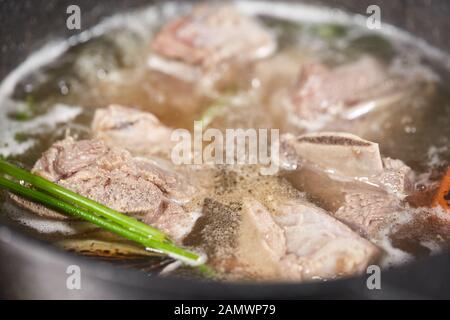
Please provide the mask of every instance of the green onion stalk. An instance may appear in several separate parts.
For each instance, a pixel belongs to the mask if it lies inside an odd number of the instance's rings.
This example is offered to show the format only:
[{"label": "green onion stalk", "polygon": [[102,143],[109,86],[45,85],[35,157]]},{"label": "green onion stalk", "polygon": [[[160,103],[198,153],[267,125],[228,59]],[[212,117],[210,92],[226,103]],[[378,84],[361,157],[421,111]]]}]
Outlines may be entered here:
[{"label": "green onion stalk", "polygon": [[[204,264],[205,260],[204,256],[198,254],[184,249],[173,244],[168,237],[164,233],[133,218],[125,215],[75,193],[51,182],[43,178],[32,174],[9,163],[4,160],[0,159],[0,172],[21,182],[20,183],[8,179],[4,176],[0,175],[0,186],[15,194],[41,204],[47,207],[58,211],[90,222],[106,230],[142,245],[149,250],[163,254],[189,265],[198,267],[201,272],[211,276],[212,270]],[[23,185],[24,181],[35,187],[36,189]]]}]

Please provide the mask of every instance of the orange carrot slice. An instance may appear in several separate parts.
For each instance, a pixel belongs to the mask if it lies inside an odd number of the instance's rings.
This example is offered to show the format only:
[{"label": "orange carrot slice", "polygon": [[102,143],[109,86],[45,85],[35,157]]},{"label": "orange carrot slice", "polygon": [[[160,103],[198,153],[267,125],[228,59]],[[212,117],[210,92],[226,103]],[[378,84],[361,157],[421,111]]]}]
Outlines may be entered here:
[{"label": "orange carrot slice", "polygon": [[433,202],[433,206],[440,206],[445,209],[445,210],[450,211],[450,168],[448,168],[448,169],[442,180]]}]

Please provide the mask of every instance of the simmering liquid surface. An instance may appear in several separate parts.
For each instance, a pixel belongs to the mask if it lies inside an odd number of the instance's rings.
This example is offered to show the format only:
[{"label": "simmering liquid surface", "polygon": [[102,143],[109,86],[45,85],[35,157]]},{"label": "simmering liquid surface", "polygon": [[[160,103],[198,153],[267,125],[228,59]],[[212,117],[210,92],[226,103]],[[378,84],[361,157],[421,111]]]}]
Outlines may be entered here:
[{"label": "simmering liquid surface", "polygon": [[[444,65],[448,63],[445,56],[437,58],[434,49],[418,45],[415,39],[390,27],[375,33],[364,26],[364,19],[329,10],[280,3],[238,2],[239,9],[253,16],[277,36],[278,50],[271,57],[257,62],[254,68],[212,97],[199,96],[181,83],[169,90],[161,84],[167,81],[166,75],[148,70],[146,66],[151,40],[164,24],[190,9],[188,5],[166,4],[112,17],[70,42],[54,44],[33,55],[42,67],[28,69],[15,84],[11,93],[7,89],[13,78],[7,79],[1,88],[0,129],[0,155],[29,169],[53,143],[69,135],[79,140],[92,137],[90,126],[96,109],[118,104],[154,113],[164,125],[173,128],[184,128],[192,132],[194,120],[201,120],[210,109],[217,111],[207,126],[221,130],[236,128],[277,128],[283,133],[301,134],[305,131],[287,122],[273,109],[276,96],[295,83],[302,63],[312,60],[321,62],[330,67],[339,67],[369,54],[409,78],[419,74],[427,79],[402,97],[372,111],[349,124],[328,124],[320,131],[346,131],[379,144],[383,156],[403,160],[425,183],[436,181],[450,160],[450,89],[448,85],[449,74]],[[64,248],[101,259],[108,259],[149,272],[162,269],[170,260],[156,256],[83,222],[50,221],[18,208],[13,202],[3,200],[2,212],[34,236],[51,241]],[[291,175],[261,176],[256,165],[230,169],[223,165],[212,168],[213,176],[197,177],[208,191],[208,198],[223,203],[237,203],[250,197],[260,202],[273,214],[278,214],[274,204],[299,197],[309,200],[320,206],[325,205],[293,183]],[[387,266],[433,253],[450,244],[450,229],[444,222],[419,229],[420,223],[409,224],[421,211],[412,208],[387,230],[380,230],[374,242],[387,252],[382,263]],[[205,201],[205,196],[193,200],[187,206],[197,208]],[[197,244],[201,239],[194,232],[188,239],[188,244]],[[59,49],[62,53],[50,61],[44,61],[45,57]],[[172,101],[178,96],[185,108],[173,108]],[[398,230],[395,237],[388,236],[390,229]],[[411,228],[416,230],[412,237]]]}]

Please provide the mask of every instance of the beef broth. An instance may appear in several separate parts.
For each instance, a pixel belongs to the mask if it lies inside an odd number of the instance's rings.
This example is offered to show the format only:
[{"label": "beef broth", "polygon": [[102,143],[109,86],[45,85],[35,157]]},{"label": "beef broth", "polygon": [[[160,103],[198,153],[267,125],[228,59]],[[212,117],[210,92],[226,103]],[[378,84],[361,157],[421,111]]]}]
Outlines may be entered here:
[{"label": "beef broth", "polygon": [[[450,162],[450,90],[440,79],[436,67],[444,64],[437,61],[427,64],[427,52],[405,36],[370,32],[349,15],[346,20],[334,21],[332,11],[320,9],[322,20],[311,22],[303,12],[304,5],[239,1],[232,5],[204,4],[196,6],[168,3],[113,17],[99,25],[96,33],[87,31],[88,39],[61,43],[64,49],[50,61],[41,61],[40,67],[31,69],[16,83],[12,92],[2,90],[0,114],[0,154],[23,165],[38,175],[162,230],[178,243],[203,252],[221,280],[256,280],[305,281],[329,279],[361,273],[371,264],[376,263],[385,267],[446,249],[450,244],[449,212],[433,207],[435,191]],[[0,197],[3,214],[64,249],[85,255],[119,261],[139,259],[138,268],[151,273],[161,271],[172,261],[87,224],[12,195]],[[228,129],[280,129],[280,171],[274,175],[261,175],[261,164],[206,164],[176,165],[171,158],[175,143],[171,137],[175,129],[194,132],[194,121],[223,133]],[[34,60],[44,59],[51,47],[34,54]]]}]

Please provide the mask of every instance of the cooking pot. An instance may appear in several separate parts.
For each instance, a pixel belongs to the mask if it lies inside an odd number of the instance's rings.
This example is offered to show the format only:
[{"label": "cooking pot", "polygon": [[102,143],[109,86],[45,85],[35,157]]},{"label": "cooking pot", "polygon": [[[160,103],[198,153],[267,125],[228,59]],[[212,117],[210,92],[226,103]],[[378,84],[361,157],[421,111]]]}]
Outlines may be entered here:
[{"label": "cooking pot", "polygon": [[[297,283],[254,283],[248,284],[221,283],[166,277],[149,276],[141,271],[121,268],[110,263],[81,257],[58,249],[47,243],[33,238],[26,234],[20,226],[12,225],[0,216],[0,297],[11,299],[218,299],[276,299],[331,298],[382,299],[450,298],[450,251],[381,272],[381,289],[368,289],[367,282],[370,274],[325,282]],[[154,1],[136,0],[19,0],[0,0],[0,81],[30,54],[48,41],[73,36],[79,31],[66,29],[67,7],[76,3],[82,10],[82,31],[96,24],[102,19],[114,14],[149,5]],[[443,0],[401,0],[397,1],[357,0],[326,0],[320,1],[302,1],[310,4],[327,6],[365,15],[368,5],[380,5],[382,21],[404,29],[443,51],[450,52],[450,38],[447,33],[450,28],[450,2]],[[78,266],[81,273],[81,289],[68,289],[67,282],[70,276],[67,272],[69,266]],[[295,3],[299,1],[285,1]]]}]

